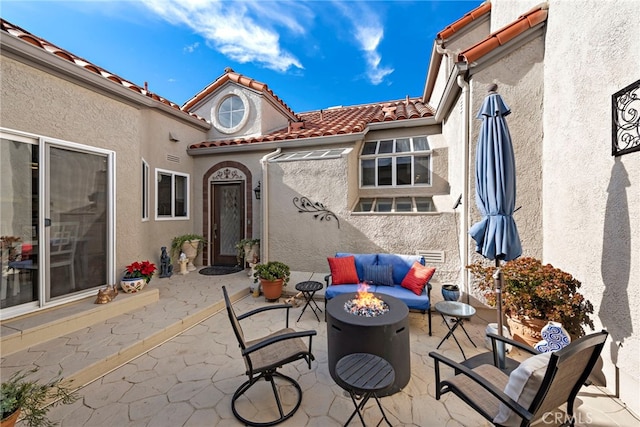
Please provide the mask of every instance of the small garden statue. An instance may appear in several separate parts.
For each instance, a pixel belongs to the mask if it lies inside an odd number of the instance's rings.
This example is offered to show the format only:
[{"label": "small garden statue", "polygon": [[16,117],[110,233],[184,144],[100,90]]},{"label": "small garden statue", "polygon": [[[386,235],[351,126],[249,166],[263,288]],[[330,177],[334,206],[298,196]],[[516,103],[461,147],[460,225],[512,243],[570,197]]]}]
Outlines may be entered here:
[{"label": "small garden statue", "polygon": [[180,264],[180,274],[185,275],[189,273],[189,271],[187,267],[189,261],[187,257],[184,253],[185,252],[181,252],[180,255],[178,263]]},{"label": "small garden statue", "polygon": [[171,277],[173,269],[173,265],[171,264],[171,260],[167,253],[167,249],[164,245],[161,249],[160,275],[158,277],[163,278]]}]

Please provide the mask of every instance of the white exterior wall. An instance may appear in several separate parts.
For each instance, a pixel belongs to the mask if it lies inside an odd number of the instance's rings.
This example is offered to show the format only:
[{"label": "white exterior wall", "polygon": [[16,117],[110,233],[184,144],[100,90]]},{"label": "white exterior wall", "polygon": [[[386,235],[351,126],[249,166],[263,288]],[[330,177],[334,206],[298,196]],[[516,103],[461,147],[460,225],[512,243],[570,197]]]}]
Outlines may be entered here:
[{"label": "white exterior wall", "polygon": [[640,78],[640,24],[637,1],[586,1],[578,3],[564,0],[550,2],[545,60],[544,145],[544,212],[544,261],[573,274],[583,285],[581,290],[595,307],[596,329],[606,328],[611,335],[602,353],[608,389],[614,392],[619,389],[621,399],[636,413],[640,413],[640,342],[640,293],[638,287],[640,278],[640,151],[614,158],[611,154],[611,95]]}]

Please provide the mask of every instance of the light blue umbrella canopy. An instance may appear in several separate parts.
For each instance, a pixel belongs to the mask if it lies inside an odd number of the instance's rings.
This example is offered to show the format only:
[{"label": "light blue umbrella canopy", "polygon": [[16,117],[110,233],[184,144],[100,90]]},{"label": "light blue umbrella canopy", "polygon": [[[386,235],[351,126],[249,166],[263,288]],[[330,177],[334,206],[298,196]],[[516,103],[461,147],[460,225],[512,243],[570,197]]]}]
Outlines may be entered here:
[{"label": "light blue umbrella canopy", "polygon": [[482,123],[477,145],[476,160],[476,203],[483,218],[469,229],[469,233],[476,243],[476,251],[488,259],[509,261],[520,256],[522,252],[521,243],[513,215],[515,207],[516,189],[515,161],[512,143],[505,117],[511,112],[501,96],[492,90],[485,99],[477,117]]}]

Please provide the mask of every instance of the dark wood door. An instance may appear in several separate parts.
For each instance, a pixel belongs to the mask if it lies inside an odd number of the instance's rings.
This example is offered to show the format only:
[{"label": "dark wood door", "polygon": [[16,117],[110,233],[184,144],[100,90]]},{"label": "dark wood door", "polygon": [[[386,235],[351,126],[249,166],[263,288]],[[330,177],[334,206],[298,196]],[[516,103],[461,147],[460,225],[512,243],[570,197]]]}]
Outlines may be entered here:
[{"label": "dark wood door", "polygon": [[245,237],[245,230],[244,223],[245,213],[244,196],[243,191],[244,185],[240,182],[234,182],[230,183],[214,183],[212,192],[213,196],[213,215],[211,235],[213,238],[213,254],[212,265],[237,265],[235,244]]}]

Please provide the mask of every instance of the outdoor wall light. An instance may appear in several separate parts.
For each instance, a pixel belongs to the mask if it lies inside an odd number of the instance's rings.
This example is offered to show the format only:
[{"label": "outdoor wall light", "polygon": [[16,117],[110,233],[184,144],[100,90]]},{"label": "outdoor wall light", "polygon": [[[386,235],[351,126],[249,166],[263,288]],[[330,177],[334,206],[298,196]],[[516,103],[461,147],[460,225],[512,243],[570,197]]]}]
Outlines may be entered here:
[{"label": "outdoor wall light", "polygon": [[255,196],[256,200],[260,200],[261,198],[261,183],[259,180],[257,186],[253,189]]}]

